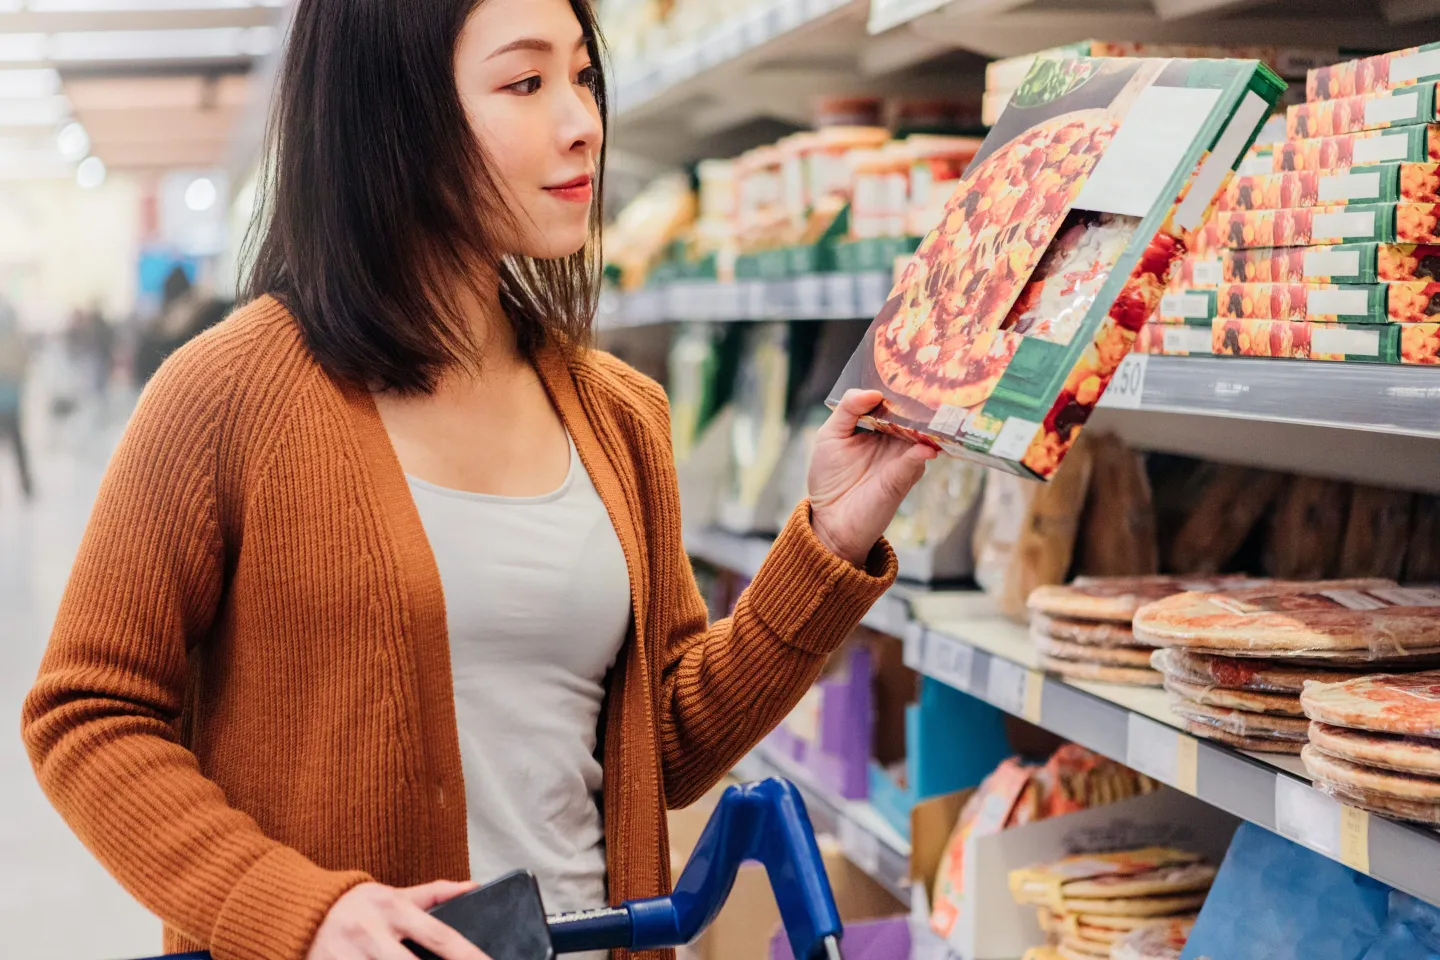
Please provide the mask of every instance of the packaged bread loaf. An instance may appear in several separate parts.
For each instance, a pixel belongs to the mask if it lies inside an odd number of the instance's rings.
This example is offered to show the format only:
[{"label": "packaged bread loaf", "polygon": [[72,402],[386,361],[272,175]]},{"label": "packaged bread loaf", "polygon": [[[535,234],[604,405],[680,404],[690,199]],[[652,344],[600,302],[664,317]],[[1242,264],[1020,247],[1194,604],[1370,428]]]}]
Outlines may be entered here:
[{"label": "packaged bread loaf", "polygon": [[1271,526],[1266,572],[1273,576],[1289,580],[1317,580],[1332,576],[1336,568],[1349,498],[1347,485],[1339,482],[1315,477],[1297,476],[1292,478],[1278,502]]},{"label": "packaged bread loaf", "polygon": [[1244,542],[1260,519],[1265,516],[1284,486],[1285,476],[1274,472],[1238,466],[1221,465],[1214,468],[1194,508],[1176,534],[1170,546],[1168,564],[1171,569],[1188,573],[1215,573],[1222,569]]},{"label": "packaged bread loaf", "polygon": [[1341,577],[1382,577],[1398,579],[1403,575],[1407,542],[1410,536],[1410,524],[1414,495],[1409,492],[1356,484],[1352,493],[1337,573]]},{"label": "packaged bread loaf", "polygon": [[1080,555],[1077,568],[1078,574],[1096,576],[1144,575],[1159,573],[1159,562],[1155,507],[1143,455],[1112,434],[1103,434],[1093,438],[1092,447],[1093,467],[1080,538]]}]

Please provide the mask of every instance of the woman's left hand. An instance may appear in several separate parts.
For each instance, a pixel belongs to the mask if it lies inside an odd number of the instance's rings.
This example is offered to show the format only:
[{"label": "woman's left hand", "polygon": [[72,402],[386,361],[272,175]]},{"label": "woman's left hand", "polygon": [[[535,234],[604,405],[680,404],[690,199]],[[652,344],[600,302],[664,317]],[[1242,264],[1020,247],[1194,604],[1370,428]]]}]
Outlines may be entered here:
[{"label": "woman's left hand", "polygon": [[890,436],[856,429],[859,419],[881,403],[880,391],[848,390],[818,433],[809,471],[808,482],[814,533],[829,550],[858,567],[863,565],[875,543],[879,540],[905,496],[924,473],[926,463],[937,456],[937,449]]}]

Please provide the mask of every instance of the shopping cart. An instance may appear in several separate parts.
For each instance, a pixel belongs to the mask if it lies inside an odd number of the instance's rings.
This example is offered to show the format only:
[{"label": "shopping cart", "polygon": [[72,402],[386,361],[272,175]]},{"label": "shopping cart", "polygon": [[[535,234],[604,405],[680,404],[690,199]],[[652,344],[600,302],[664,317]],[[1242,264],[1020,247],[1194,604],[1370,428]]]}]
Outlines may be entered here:
[{"label": "shopping cart", "polygon": [[[742,862],[757,861],[765,867],[794,957],[800,960],[840,960],[839,943],[843,932],[827,875],[801,795],[789,781],[774,778],[725,790],[671,895],[583,911],[545,916],[534,876],[521,870],[440,905],[431,912],[462,933],[495,960],[550,960],[557,954],[614,949],[644,950],[676,947],[693,941],[720,912]],[[186,953],[150,960],[212,960],[208,953]],[[429,960],[434,954],[410,943],[411,952]]]}]

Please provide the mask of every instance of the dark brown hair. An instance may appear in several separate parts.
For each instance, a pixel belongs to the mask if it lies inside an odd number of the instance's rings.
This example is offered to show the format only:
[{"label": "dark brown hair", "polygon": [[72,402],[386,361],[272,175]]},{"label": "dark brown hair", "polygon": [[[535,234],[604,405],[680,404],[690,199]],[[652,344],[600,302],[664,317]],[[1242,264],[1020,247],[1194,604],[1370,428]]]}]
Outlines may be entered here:
[{"label": "dark brown hair", "polygon": [[[597,172],[589,243],[571,257],[547,261],[502,254],[495,243],[513,224],[466,117],[455,83],[454,58],[459,35],[477,0],[300,0],[294,15],[267,134],[269,161],[260,178],[260,201],[245,244],[245,300],[272,294],[294,312],[316,358],[331,373],[379,391],[430,392],[442,372],[455,365],[476,366],[479,351],[461,310],[467,294],[482,295],[485,277],[499,277],[500,299],[521,350],[529,356],[546,344],[572,349],[589,343],[599,279],[603,148]],[[596,75],[593,90],[604,122],[607,106],[600,37],[590,0],[569,0],[585,34]]]}]

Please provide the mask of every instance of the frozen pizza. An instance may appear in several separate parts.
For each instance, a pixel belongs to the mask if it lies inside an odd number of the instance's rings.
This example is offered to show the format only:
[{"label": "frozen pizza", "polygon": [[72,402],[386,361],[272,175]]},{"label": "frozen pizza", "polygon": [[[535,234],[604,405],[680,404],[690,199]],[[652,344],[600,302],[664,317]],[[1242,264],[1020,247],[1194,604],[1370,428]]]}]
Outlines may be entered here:
[{"label": "frozen pizza", "polygon": [[1053,617],[1128,623],[1142,606],[1159,599],[1188,591],[1224,590],[1255,585],[1258,581],[1242,577],[1182,577],[1158,575],[1128,577],[1077,577],[1070,584],[1041,586],[1032,591],[1027,602],[1030,611]]},{"label": "frozen pizza", "polygon": [[1364,668],[1336,669],[1293,665],[1285,662],[1198,654],[1178,647],[1156,650],[1152,657],[1152,666],[1167,676],[1192,684],[1238,691],[1299,695],[1307,681],[1338,682],[1350,679],[1364,672]]},{"label": "frozen pizza", "polygon": [[1112,960],[1180,960],[1194,924],[1193,918],[1171,918],[1141,926],[1114,943],[1110,956]]},{"label": "frozen pizza", "polygon": [[1428,671],[1412,674],[1375,674],[1333,684],[1307,683],[1301,695],[1301,702],[1307,716],[1314,720],[1340,727],[1435,739],[1440,738],[1440,671]]},{"label": "frozen pizza", "polygon": [[1440,740],[1435,740],[1349,729],[1319,722],[1312,722],[1309,732],[1309,742],[1329,755],[1359,764],[1440,778]]}]

